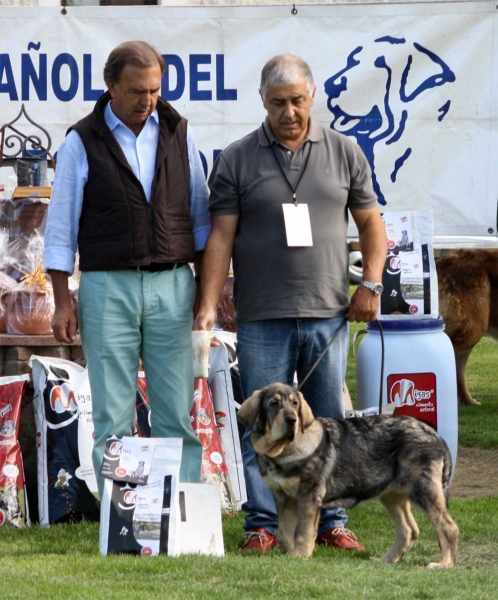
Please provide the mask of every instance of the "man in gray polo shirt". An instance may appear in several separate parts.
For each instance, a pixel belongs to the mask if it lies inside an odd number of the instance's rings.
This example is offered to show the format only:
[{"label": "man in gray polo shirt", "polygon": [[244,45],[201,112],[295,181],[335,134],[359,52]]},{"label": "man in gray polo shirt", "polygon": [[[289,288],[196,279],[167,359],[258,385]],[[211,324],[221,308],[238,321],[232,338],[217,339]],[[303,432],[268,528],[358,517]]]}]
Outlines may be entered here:
[{"label": "man in gray polo shirt", "polygon": [[[214,324],[216,305],[233,257],[238,359],[243,397],[247,398],[255,390],[277,381],[292,384],[296,372],[299,383],[303,380],[346,316],[349,321],[369,321],[376,318],[379,300],[378,294],[386,252],[385,232],[372,186],[370,168],[359,146],[346,137],[316,123],[309,118],[316,90],[309,66],[295,55],[280,55],[268,61],[262,72],[260,93],[268,115],[260,128],[224,150],[215,164],[209,181],[212,228],[205,249],[201,284],[202,298],[194,329],[209,329]],[[276,545],[277,518],[274,498],[260,477],[257,461],[247,432],[243,440],[243,455],[248,495],[244,550],[266,552]],[[316,416],[344,418],[343,388],[348,348],[348,332],[345,326],[316,369],[301,389]],[[344,528],[347,519],[343,509],[322,510],[317,543],[354,550],[364,550],[352,532]],[[348,265],[347,234],[348,208],[358,226],[365,279],[350,300],[347,281]]]}]

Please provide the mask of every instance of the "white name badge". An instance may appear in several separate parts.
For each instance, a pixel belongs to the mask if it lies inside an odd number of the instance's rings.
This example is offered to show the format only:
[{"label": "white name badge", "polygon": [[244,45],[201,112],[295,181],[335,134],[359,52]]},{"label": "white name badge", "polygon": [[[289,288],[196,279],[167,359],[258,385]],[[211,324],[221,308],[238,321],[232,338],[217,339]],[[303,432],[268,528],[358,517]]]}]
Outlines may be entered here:
[{"label": "white name badge", "polygon": [[292,203],[282,205],[283,209],[284,219],[288,247],[306,247],[313,246],[310,220],[308,208],[308,204],[300,204],[296,205]]}]

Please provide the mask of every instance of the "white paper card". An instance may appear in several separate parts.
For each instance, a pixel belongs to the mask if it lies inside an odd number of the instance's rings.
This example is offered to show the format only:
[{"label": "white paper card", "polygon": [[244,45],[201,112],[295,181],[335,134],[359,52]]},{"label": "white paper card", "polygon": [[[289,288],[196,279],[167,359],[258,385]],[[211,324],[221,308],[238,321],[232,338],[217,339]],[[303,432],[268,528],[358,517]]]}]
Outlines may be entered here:
[{"label": "white paper card", "polygon": [[179,495],[177,517],[177,528],[176,543],[169,555],[192,554],[202,554],[220,556],[224,556],[224,545],[221,514],[221,502],[220,487],[215,485],[187,483],[182,482],[178,483]]},{"label": "white paper card", "polygon": [[308,208],[308,204],[298,204],[297,206],[292,203],[283,205],[283,209],[287,243],[289,247],[308,247],[313,246],[310,220]]}]

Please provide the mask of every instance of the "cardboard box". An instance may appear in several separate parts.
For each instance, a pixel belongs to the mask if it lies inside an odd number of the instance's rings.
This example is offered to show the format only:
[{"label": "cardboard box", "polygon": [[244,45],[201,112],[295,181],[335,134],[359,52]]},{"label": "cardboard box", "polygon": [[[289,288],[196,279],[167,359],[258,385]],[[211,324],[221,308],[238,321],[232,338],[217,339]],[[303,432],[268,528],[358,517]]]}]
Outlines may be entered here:
[{"label": "cardboard box", "polygon": [[176,531],[177,537],[174,550],[170,555],[191,554],[202,554],[220,556],[224,556],[224,546],[221,513],[221,487],[208,484],[179,483],[179,508],[177,512],[178,520]]},{"label": "cardboard box", "polygon": [[17,186],[14,190],[12,198],[14,199],[37,198],[50,198],[52,189],[51,187],[37,186]]}]

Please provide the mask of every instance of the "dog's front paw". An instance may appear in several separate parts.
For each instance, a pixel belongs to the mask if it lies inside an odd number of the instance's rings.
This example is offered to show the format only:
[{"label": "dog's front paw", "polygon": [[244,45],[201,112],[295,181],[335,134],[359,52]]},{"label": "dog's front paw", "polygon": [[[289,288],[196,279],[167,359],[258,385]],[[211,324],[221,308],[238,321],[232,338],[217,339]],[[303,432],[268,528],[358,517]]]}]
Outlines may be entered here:
[{"label": "dog's front paw", "polygon": [[282,554],[292,554],[293,548],[292,544],[287,543],[283,541],[278,540],[278,546]]},{"label": "dog's front paw", "polygon": [[461,404],[473,406],[481,406],[481,402],[480,402],[470,396],[460,397],[459,396],[459,401]]},{"label": "dog's front paw", "polygon": [[442,568],[450,568],[454,567],[454,564],[450,563],[446,563],[440,562],[441,563],[434,562],[433,563],[429,563],[427,566],[427,568],[431,569]]},{"label": "dog's front paw", "polygon": [[392,555],[393,554],[389,553],[381,557],[370,557],[371,560],[379,563],[386,564],[394,564],[399,561],[401,557]]},{"label": "dog's front paw", "polygon": [[310,558],[313,553],[314,547],[314,543],[295,543],[293,548],[289,552],[292,556],[304,558]]}]

